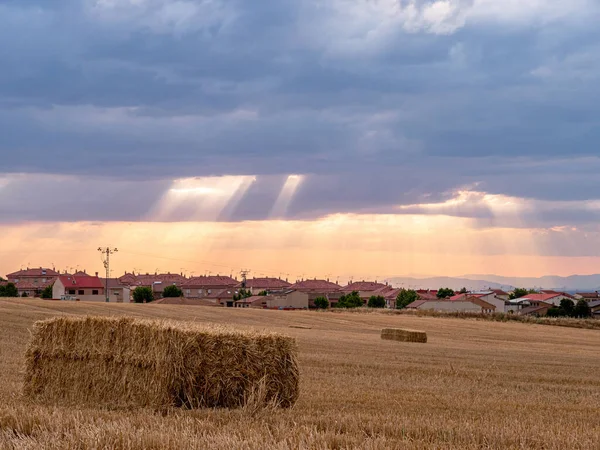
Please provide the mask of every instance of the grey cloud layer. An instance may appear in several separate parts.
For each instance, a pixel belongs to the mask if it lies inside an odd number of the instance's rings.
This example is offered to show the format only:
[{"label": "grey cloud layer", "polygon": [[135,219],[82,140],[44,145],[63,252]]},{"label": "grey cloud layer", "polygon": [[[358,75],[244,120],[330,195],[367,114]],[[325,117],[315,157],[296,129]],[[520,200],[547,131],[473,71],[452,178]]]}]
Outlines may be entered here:
[{"label": "grey cloud layer", "polygon": [[[461,1],[276,1],[252,2],[232,1],[106,0],[4,1],[0,7],[0,53],[0,136],[1,172],[93,176],[98,180],[86,186],[85,213],[47,206],[27,211],[37,192],[25,183],[11,200],[0,190],[3,219],[78,220],[83,217],[111,220],[141,217],[174,178],[229,174],[263,174],[228,220],[264,217],[280,185],[280,174],[311,174],[288,209],[289,217],[313,217],[333,212],[394,211],[394,206],[446,200],[460,187],[476,185],[485,192],[552,201],[600,199],[600,182],[592,168],[598,167],[600,133],[598,125],[600,58],[597,5],[586,0],[528,2],[483,0]],[[593,221],[588,211],[567,211],[564,218],[550,214],[544,224]],[[112,197],[103,190],[104,182],[121,190]],[[64,192],[48,178],[47,192]],[[468,214],[484,214],[475,207]],[[139,201],[133,192],[142,187]]]}]

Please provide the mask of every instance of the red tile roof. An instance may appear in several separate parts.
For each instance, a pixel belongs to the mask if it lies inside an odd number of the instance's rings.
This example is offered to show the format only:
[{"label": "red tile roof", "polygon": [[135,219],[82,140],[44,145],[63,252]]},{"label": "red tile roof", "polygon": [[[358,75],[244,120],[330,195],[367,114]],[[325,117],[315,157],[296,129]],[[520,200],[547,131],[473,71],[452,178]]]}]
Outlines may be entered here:
[{"label": "red tile roof", "polygon": [[299,291],[317,291],[317,290],[322,292],[337,291],[340,289],[340,285],[324,280],[314,280],[308,280],[300,281],[290,286],[289,285],[290,289],[295,289]]},{"label": "red tile roof", "polygon": [[540,293],[538,294],[528,294],[520,298],[519,300],[524,300],[526,299],[530,301],[547,301],[556,297],[565,294],[559,293]]},{"label": "red tile roof", "polygon": [[12,279],[22,277],[32,277],[53,276],[57,276],[61,274],[52,269],[45,268],[39,267],[41,268],[30,268],[24,269],[8,274],[7,277]]},{"label": "red tile roof", "polygon": [[[118,278],[109,278],[108,281],[108,287],[109,289],[122,288],[127,288],[130,287],[126,284],[121,283]],[[103,286],[106,286],[106,278],[100,278],[101,282]]]},{"label": "red tile roof", "polygon": [[341,288],[341,291],[350,293],[354,291],[374,291],[386,287],[387,285],[383,283],[374,282],[368,281],[360,281],[358,282],[354,282],[348,285]]},{"label": "red tile roof", "polygon": [[398,294],[401,290],[388,285],[385,285],[385,286],[376,290],[372,292],[372,295],[378,296],[380,295],[387,299],[391,300],[395,300],[397,298]]},{"label": "red tile roof", "polygon": [[78,271],[73,274],[75,276],[91,276],[88,274],[84,271]]},{"label": "red tile roof", "polygon": [[417,308],[424,304],[428,302],[428,300],[417,300],[413,302],[406,306],[406,308]]},{"label": "red tile roof", "polygon": [[56,281],[57,277],[53,277],[48,279],[44,282],[35,283],[27,279],[20,279],[15,285],[18,290],[31,290],[44,289],[48,286],[52,285]]},{"label": "red tile roof", "polygon": [[224,286],[224,287],[229,286],[233,287],[240,282],[228,276],[218,276],[204,276],[194,277],[182,283],[182,287],[197,288],[206,288]]},{"label": "red tile roof", "polygon": [[587,293],[583,292],[580,292],[576,294],[578,295],[585,299],[595,299],[600,298],[600,296],[598,292]]},{"label": "red tile roof", "polygon": [[58,278],[65,287],[66,288],[73,287],[82,288],[103,288],[104,286],[99,278],[94,276],[60,276]]},{"label": "red tile roof", "polygon": [[[246,284],[246,288],[255,288],[274,289],[278,289],[285,288],[291,286],[291,283],[285,281],[278,278],[257,278],[247,279]],[[240,287],[243,285],[240,283],[235,287]]]},{"label": "red tile roof", "polygon": [[120,283],[135,286],[151,286],[155,283],[160,283],[165,286],[175,284],[181,286],[187,279],[179,274],[174,274],[168,273],[164,274],[131,274],[127,273],[117,279]]},{"label": "red tile roof", "polygon": [[254,304],[252,303],[262,304],[263,301],[267,301],[265,296],[252,296],[237,301],[234,303],[243,304]]},{"label": "red tile roof", "polygon": [[500,289],[492,289],[491,292],[497,295],[509,295],[508,293]]}]

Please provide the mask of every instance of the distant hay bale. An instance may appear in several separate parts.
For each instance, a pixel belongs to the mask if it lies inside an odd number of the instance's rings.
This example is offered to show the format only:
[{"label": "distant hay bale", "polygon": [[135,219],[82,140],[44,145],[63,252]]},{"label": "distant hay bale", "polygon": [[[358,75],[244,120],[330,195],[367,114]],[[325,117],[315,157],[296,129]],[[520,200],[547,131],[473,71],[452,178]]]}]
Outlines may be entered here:
[{"label": "distant hay bale", "polygon": [[97,406],[109,408],[138,407],[162,408],[175,407],[197,408],[204,407],[242,407],[250,403],[291,407],[299,396],[299,373],[296,358],[296,344],[293,338],[274,333],[244,332],[220,327],[202,327],[184,323],[150,321],[127,318],[85,317],[59,317],[35,323],[31,342],[26,353],[25,395],[35,401],[55,404]]},{"label": "distant hay bale", "polygon": [[420,331],[401,329],[397,329],[387,328],[381,330],[381,338],[387,340],[392,340],[404,342],[408,342],[427,343],[427,337],[426,332]]}]

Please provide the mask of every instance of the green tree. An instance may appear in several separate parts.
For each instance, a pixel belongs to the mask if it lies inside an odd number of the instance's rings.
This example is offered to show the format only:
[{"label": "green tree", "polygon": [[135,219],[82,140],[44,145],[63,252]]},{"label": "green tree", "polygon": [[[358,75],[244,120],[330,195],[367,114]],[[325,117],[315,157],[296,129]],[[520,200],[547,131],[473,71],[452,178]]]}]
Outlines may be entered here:
[{"label": "green tree", "polygon": [[360,297],[358,291],[353,291],[352,293],[343,295],[340,298],[337,304],[337,308],[355,308],[364,306],[364,303]]},{"label": "green tree", "polygon": [[19,296],[18,291],[14,283],[8,283],[4,288],[2,293],[1,293],[3,297],[17,297]]},{"label": "green tree", "polygon": [[327,298],[320,296],[322,297],[317,297],[314,301],[315,306],[319,309],[327,309],[329,306],[329,302]]},{"label": "green tree", "polygon": [[151,288],[146,286],[139,286],[134,289],[133,294],[133,298],[135,303],[148,303],[153,301],[154,297],[153,292]]},{"label": "green tree", "polygon": [[454,295],[454,291],[452,289],[448,288],[440,288],[437,293],[437,298],[442,299],[451,297]]},{"label": "green tree", "polygon": [[382,296],[371,296],[368,301],[367,306],[370,308],[385,308],[386,304],[385,298]]},{"label": "green tree", "polygon": [[515,288],[510,294],[509,298],[512,299],[517,299],[526,296],[529,292],[527,289],[523,288]]},{"label": "green tree", "polygon": [[461,294],[467,294],[468,292],[467,288],[465,287],[464,287],[458,292]]},{"label": "green tree", "polygon": [[571,299],[565,298],[560,301],[560,304],[559,309],[563,311],[563,315],[568,316],[573,316],[575,305],[575,304]]},{"label": "green tree", "polygon": [[24,291],[21,295],[22,298],[24,298],[28,297],[27,293]]},{"label": "green tree", "polygon": [[407,290],[402,288],[398,294],[396,300],[396,309],[402,309],[418,299],[418,294],[416,291],[411,289]]},{"label": "green tree", "polygon": [[579,299],[573,310],[573,315],[574,317],[585,318],[591,317],[591,310],[589,306],[588,302],[583,299]]},{"label": "green tree", "polygon": [[46,299],[52,299],[53,295],[53,284],[48,286],[41,292],[41,298]]},{"label": "green tree", "polygon": [[261,296],[267,296],[268,294],[269,293],[265,290],[261,291],[256,295]]},{"label": "green tree", "polygon": [[234,294],[233,296],[233,300],[235,301],[240,300],[251,297],[252,295],[251,291],[243,288],[241,288],[238,292],[238,294]]},{"label": "green tree", "polygon": [[166,287],[165,287],[163,291],[163,297],[168,298],[174,298],[183,297],[183,292],[178,286],[174,285],[170,285]]}]

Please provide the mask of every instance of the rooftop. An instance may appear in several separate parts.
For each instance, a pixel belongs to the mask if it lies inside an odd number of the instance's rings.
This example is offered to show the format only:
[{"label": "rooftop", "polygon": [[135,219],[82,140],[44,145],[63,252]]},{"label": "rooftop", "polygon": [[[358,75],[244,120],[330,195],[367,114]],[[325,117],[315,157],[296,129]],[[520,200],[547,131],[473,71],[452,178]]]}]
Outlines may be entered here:
[{"label": "rooftop", "polygon": [[81,276],[63,275],[58,278],[65,287],[66,288],[73,287],[82,288],[103,288],[104,286],[99,278],[94,276]]},{"label": "rooftop", "polygon": [[299,281],[289,287],[300,291],[305,290],[320,290],[324,292],[329,291],[336,291],[340,289],[340,286],[327,280],[320,280],[315,279],[311,280],[307,280]]}]

